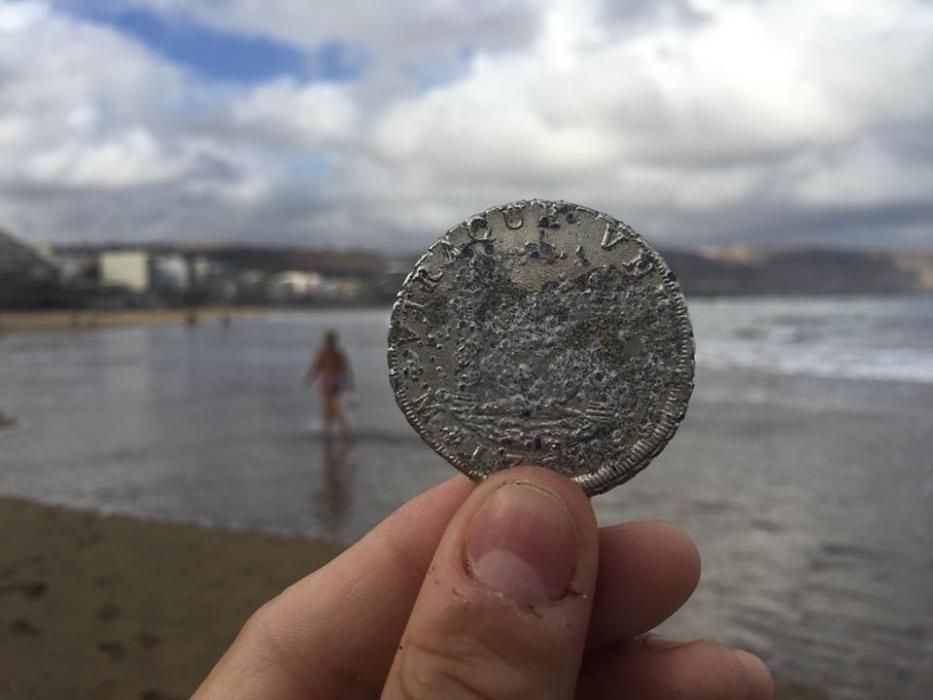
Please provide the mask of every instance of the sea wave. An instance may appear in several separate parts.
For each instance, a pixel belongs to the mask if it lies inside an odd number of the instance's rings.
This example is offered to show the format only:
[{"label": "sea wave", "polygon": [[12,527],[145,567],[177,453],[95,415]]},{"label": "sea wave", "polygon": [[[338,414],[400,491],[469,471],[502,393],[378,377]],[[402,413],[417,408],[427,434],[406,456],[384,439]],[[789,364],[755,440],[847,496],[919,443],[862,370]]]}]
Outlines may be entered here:
[{"label": "sea wave", "polygon": [[933,302],[928,298],[907,298],[805,299],[801,298],[771,299],[701,300],[690,305],[697,339],[697,359],[701,366],[721,369],[738,368],[793,375],[933,383]]},{"label": "sea wave", "polygon": [[737,339],[712,339],[699,341],[697,347],[697,361],[700,366],[718,369],[738,368],[786,374],[824,377],[933,383],[933,352],[904,348],[861,348],[841,347],[830,344],[800,344],[753,342]]}]

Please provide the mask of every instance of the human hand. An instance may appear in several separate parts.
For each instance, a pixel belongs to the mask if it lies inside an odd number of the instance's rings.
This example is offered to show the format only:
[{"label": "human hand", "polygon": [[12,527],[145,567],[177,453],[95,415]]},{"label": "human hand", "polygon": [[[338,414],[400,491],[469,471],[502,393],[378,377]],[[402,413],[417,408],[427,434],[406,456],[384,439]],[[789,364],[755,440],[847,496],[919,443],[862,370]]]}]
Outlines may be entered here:
[{"label": "human hand", "polygon": [[598,529],[589,501],[575,484],[556,473],[533,467],[520,467],[496,474],[478,486],[459,476],[413,499],[330,564],[293,585],[254,614],[192,700],[282,700],[391,698],[600,700],[606,698],[705,700],[766,700],[774,694],[770,674],[756,657],[709,642],[674,643],[644,634],[675,612],[692,593],[699,578],[699,559],[693,543],[683,531],[661,521],[637,521]]}]

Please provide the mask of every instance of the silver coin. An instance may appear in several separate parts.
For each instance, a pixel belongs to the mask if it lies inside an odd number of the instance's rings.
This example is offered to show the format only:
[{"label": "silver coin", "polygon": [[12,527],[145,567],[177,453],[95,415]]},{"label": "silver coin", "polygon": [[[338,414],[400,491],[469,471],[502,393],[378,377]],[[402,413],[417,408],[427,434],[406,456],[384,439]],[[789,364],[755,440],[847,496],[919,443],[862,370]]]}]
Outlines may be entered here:
[{"label": "silver coin", "polygon": [[407,277],[392,310],[388,349],[390,381],[399,405],[412,426],[434,450],[475,481],[515,464],[537,464],[569,476],[591,495],[604,492],[639,473],[666,446],[684,416],[693,387],[694,341],[686,304],[676,279],[659,255],[634,229],[606,214],[565,202],[530,200],[492,208],[452,228],[430,247]]}]

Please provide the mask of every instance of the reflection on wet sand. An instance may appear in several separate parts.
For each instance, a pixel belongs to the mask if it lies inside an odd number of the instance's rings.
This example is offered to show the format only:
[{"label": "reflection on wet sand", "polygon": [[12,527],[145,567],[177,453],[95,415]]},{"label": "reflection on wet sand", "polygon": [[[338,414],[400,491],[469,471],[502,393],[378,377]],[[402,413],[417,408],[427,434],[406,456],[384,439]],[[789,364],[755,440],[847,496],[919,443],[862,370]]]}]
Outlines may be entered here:
[{"label": "reflection on wet sand", "polygon": [[14,426],[16,423],[16,419],[12,416],[0,411],[0,429]]},{"label": "reflection on wet sand", "polygon": [[320,524],[322,532],[335,539],[352,508],[354,466],[349,458],[352,450],[352,441],[339,438],[329,433],[323,433],[320,438],[321,447],[319,468],[320,478],[310,499],[313,518]]}]

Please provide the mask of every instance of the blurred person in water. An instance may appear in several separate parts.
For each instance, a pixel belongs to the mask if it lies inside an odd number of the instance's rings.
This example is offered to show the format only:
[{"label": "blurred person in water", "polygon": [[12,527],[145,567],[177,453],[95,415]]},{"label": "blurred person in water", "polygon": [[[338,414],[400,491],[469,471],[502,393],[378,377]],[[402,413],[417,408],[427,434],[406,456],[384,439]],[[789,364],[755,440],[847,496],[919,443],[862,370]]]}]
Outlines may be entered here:
[{"label": "blurred person in water", "polygon": [[318,383],[322,401],[325,432],[330,433],[335,423],[342,437],[347,439],[350,435],[350,428],[340,404],[340,394],[352,386],[352,371],[348,360],[339,345],[337,333],[330,329],[326,332],[323,345],[318,351],[307,371],[305,379],[309,384]]}]

